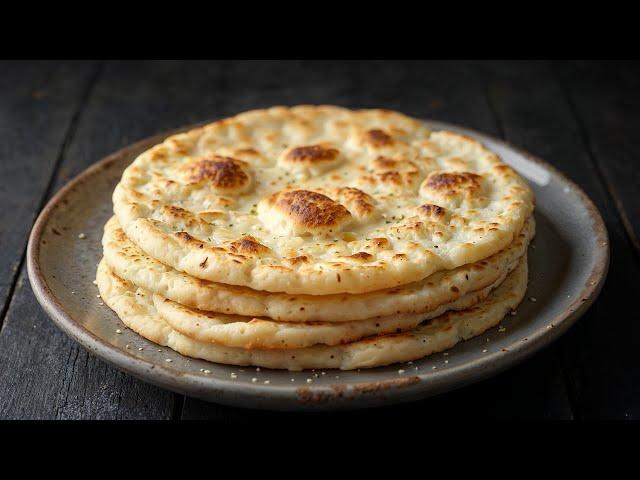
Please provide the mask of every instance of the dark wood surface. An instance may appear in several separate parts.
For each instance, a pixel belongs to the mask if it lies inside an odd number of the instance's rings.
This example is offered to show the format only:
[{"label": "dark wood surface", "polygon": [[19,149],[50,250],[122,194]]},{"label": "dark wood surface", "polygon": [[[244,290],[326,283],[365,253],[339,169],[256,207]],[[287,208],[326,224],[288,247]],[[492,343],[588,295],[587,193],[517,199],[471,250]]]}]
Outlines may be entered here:
[{"label": "dark wood surface", "polygon": [[[0,411],[1,419],[252,419],[289,417],[293,414],[261,412],[224,407],[165,391],[125,375],[89,354],[58,330],[44,313],[31,292],[24,262],[26,243],[32,223],[47,199],[74,175],[112,151],[157,132],[250,109],[278,104],[327,103],[353,107],[382,107],[400,110],[410,115],[458,123],[509,140],[554,164],[580,185],[597,204],[607,224],[611,242],[611,270],[601,296],[585,316],[557,342],[520,365],[492,379],[438,397],[406,405],[335,414],[339,416],[425,420],[453,418],[639,419],[640,415],[640,317],[631,305],[640,292],[640,221],[640,171],[638,158],[640,145],[640,63],[560,62],[287,61],[157,62],[120,61],[70,62],[0,62]],[[304,414],[299,417],[310,418],[327,414]]]}]

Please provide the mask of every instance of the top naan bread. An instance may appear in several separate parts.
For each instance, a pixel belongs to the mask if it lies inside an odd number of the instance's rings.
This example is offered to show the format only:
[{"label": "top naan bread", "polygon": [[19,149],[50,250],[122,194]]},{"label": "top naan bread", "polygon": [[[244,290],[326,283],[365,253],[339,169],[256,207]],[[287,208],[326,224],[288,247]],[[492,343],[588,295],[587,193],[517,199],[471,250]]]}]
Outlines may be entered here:
[{"label": "top naan bread", "polygon": [[149,255],[197,278],[268,291],[318,295],[368,292],[420,280],[433,273],[483,259],[509,246],[534,208],[534,195],[524,180],[492,152],[473,139],[448,131],[431,132],[423,123],[396,112],[381,110],[351,110],[330,106],[299,106],[250,111],[170,138],[141,154],[125,171],[113,194],[114,210],[126,235]]}]

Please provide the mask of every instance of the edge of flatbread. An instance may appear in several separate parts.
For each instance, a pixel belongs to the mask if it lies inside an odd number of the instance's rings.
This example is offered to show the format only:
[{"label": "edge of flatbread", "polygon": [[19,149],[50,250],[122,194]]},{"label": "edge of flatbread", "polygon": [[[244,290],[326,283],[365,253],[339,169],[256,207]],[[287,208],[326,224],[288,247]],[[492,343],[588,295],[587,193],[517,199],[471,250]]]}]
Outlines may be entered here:
[{"label": "edge of flatbread", "polygon": [[258,291],[247,288],[202,280],[179,271],[149,256],[127,238],[116,217],[112,217],[104,227],[103,244],[104,260],[116,275],[140,287],[185,306],[199,310],[255,317],[267,317],[274,320],[292,322],[345,322],[400,314],[429,312],[444,304],[451,303],[468,294],[488,287],[514,268],[519,258],[525,253],[529,243],[535,232],[535,219],[531,216],[515,240],[505,249],[482,261],[437,273],[423,280],[391,289],[360,294],[340,294],[323,296],[309,295],[295,295]]},{"label": "edge of flatbread", "polygon": [[528,274],[527,255],[524,255],[515,270],[484,300],[467,310],[448,312],[408,332],[373,337],[337,346],[315,346],[307,348],[285,350],[245,349],[224,346],[195,341],[171,328],[156,311],[150,294],[142,292],[130,283],[111,274],[104,262],[100,263],[97,274],[97,284],[104,302],[115,311],[125,325],[144,337],[156,343],[167,346],[184,355],[219,363],[244,366],[249,365],[279,369],[298,370],[316,368],[337,368],[345,370],[381,366],[399,362],[412,361],[449,348],[459,342],[473,337],[498,324],[507,313],[515,309],[524,297],[527,286]]}]

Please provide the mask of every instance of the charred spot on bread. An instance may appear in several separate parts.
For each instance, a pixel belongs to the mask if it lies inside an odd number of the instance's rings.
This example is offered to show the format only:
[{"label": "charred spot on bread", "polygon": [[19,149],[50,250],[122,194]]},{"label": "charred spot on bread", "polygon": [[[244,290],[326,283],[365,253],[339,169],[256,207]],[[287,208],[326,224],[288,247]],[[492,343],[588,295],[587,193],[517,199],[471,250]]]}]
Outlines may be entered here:
[{"label": "charred spot on bread", "polygon": [[320,193],[307,190],[287,190],[274,193],[258,205],[263,219],[275,226],[282,228],[286,231],[301,234],[307,233],[327,235],[336,233],[352,219],[351,213],[343,205]]},{"label": "charred spot on bread", "polygon": [[364,137],[365,142],[370,144],[376,147],[388,146],[394,143],[393,137],[383,130],[378,128],[374,129],[370,129],[365,132]]},{"label": "charred spot on bread", "polygon": [[229,251],[238,254],[252,256],[259,256],[270,252],[271,250],[266,246],[262,244],[253,237],[248,234],[240,239],[232,242],[228,244]]},{"label": "charred spot on bread", "polygon": [[215,155],[195,159],[188,163],[184,168],[188,181],[192,183],[201,183],[205,182],[218,192],[230,194],[236,193],[240,193],[247,190],[251,184],[251,178],[249,172],[249,166],[246,162],[231,157]]}]

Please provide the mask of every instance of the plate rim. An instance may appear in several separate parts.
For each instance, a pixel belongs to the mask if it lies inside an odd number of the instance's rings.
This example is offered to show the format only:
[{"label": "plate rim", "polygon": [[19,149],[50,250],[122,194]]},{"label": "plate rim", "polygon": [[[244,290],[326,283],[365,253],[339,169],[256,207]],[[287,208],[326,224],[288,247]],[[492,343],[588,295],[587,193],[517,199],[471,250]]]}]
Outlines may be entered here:
[{"label": "plate rim", "polygon": [[[432,119],[420,119],[427,124],[470,133],[480,139],[486,138],[511,150],[548,171],[576,194],[588,213],[591,228],[597,236],[594,266],[575,300],[546,324],[553,323],[554,329],[543,327],[532,332],[526,341],[511,346],[508,352],[496,352],[461,364],[444,371],[430,372],[428,385],[417,374],[379,381],[335,383],[330,387],[321,385],[297,387],[294,396],[291,390],[280,386],[250,385],[212,377],[202,378],[198,375],[178,372],[167,367],[132,355],[100,338],[75,321],[58,301],[47,284],[39,264],[40,240],[51,215],[63,198],[85,179],[126,154],[160,141],[170,135],[205,125],[215,120],[204,121],[152,135],[121,148],[89,166],[73,178],[55,193],[38,215],[30,233],[26,252],[28,277],[35,296],[42,308],[60,329],[87,350],[118,369],[142,380],[172,391],[227,405],[274,410],[304,410],[349,409],[401,403],[427,397],[462,387],[486,379],[516,365],[532,354],[554,342],[572,326],[596,300],[606,280],[610,261],[610,245],[608,231],[598,208],[584,191],[561,171],[539,157],[508,141],[468,127]],[[344,393],[349,386],[351,393]]]}]

